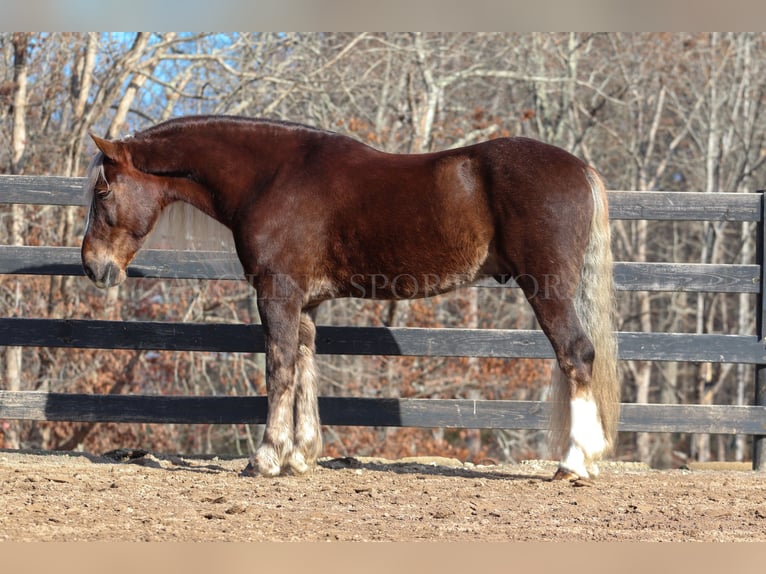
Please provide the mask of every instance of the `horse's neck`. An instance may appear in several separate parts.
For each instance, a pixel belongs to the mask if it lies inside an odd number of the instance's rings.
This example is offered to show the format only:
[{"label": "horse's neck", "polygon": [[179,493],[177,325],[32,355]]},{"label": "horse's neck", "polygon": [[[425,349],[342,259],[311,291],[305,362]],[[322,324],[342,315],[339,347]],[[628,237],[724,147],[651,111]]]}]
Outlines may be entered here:
[{"label": "horse's neck", "polygon": [[171,206],[177,203],[183,203],[207,216],[216,219],[226,226],[228,222],[216,204],[211,190],[199,183],[183,178],[176,178],[168,185],[169,195]]},{"label": "horse's neck", "polygon": [[[196,179],[204,180],[204,173],[202,178],[196,177],[200,170],[194,166],[194,155],[184,148],[182,137],[177,142],[166,139],[157,139],[149,137],[129,141],[133,165],[141,171],[165,179],[165,199],[164,204],[166,210],[177,202],[182,202],[210,217],[221,219],[212,192]],[[197,158],[196,163],[205,164]],[[179,210],[177,205],[174,210]]]},{"label": "horse's neck", "polygon": [[236,174],[223,171],[221,157],[235,157],[246,153],[250,175],[243,174],[243,181],[249,180],[260,171],[256,162],[265,170],[274,167],[275,162],[270,159],[275,154],[270,137],[263,138],[262,130],[254,129],[248,135],[246,151],[236,144],[236,140],[243,141],[241,136],[232,140],[213,130],[187,132],[179,131],[169,137],[147,137],[136,140],[133,147],[135,165],[143,171],[173,178],[168,187],[168,204],[179,200],[191,205],[225,225],[230,226],[230,217],[237,212],[242,190],[236,190]]}]

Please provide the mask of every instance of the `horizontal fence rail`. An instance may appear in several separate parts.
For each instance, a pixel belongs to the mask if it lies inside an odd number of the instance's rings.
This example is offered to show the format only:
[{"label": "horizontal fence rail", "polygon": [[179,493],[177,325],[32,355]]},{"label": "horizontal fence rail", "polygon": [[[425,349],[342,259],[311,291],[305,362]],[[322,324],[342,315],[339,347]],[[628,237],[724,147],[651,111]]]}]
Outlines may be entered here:
[{"label": "horizontal fence rail", "polygon": [[[754,406],[623,404],[618,430],[628,432],[671,432],[754,435],[754,468],[766,469],[766,347],[763,340],[764,312],[764,206],[762,193],[725,193],[608,191],[609,213],[612,220],[717,221],[758,223],[756,264],[711,264],[649,262],[615,262],[615,286],[620,291],[744,293],[758,296],[758,335],[618,332],[620,359],[629,360],[756,364],[756,398]],[[0,345],[47,347],[253,353],[264,353],[263,331],[259,325],[74,319],[13,318],[0,318]],[[266,420],[266,397],[99,395],[46,393],[34,391],[13,392],[0,390],[0,419],[94,422],[128,422],[198,424],[262,424]],[[355,327],[318,326],[316,343],[319,354],[449,357],[553,358],[552,346],[540,330]],[[533,401],[320,397],[320,411],[323,425],[520,429],[547,429],[549,404]],[[241,280],[244,272],[234,253],[147,249],[140,252],[127,271],[129,276],[157,279]],[[0,204],[22,204],[70,207],[84,205],[83,178],[0,175]],[[82,276],[80,250],[76,247],[2,245],[0,249],[0,274]],[[480,287],[502,288],[517,287],[512,280],[503,285],[489,278],[475,284]]]},{"label": "horizontal fence rail", "polygon": [[[103,395],[0,391],[0,419],[13,420],[187,424],[265,424],[267,411],[267,397]],[[319,397],[321,422],[329,425],[442,428],[514,429],[543,430],[548,428],[550,403],[536,401],[441,399],[426,399]],[[622,404],[619,431],[644,431],[649,427],[655,432],[673,432],[727,434],[757,434],[766,432],[766,406],[686,405],[629,404]]]},{"label": "horizontal fence rail", "polygon": [[[699,264],[685,263],[650,263],[616,262],[614,269],[616,288],[623,291],[661,291],[758,293],[760,289],[760,265]],[[242,267],[235,254],[221,251],[182,251],[148,249],[140,251],[127,270],[130,277],[177,279],[241,280],[245,277]],[[80,256],[80,249],[75,247],[9,246],[0,246],[0,274],[84,276]],[[495,287],[499,288],[516,287],[513,281],[502,284],[490,278],[475,284],[481,287]]]},{"label": "horizontal fence rail", "polygon": [[[265,349],[262,326],[253,324],[201,323],[5,318],[0,320],[0,345],[76,348],[157,350],[232,353],[263,353]],[[440,328],[319,326],[316,335],[316,353],[328,355],[365,355],[552,359],[554,355],[549,341],[540,330],[527,330]],[[619,356],[624,360],[681,361],[727,363],[766,363],[766,350],[756,337],[744,335],[620,332],[618,336]]]},{"label": "horizontal fence rail", "polygon": [[7,204],[53,205],[64,206],[84,205],[85,201],[84,187],[86,178],[72,178],[56,176],[0,175],[0,203]]}]

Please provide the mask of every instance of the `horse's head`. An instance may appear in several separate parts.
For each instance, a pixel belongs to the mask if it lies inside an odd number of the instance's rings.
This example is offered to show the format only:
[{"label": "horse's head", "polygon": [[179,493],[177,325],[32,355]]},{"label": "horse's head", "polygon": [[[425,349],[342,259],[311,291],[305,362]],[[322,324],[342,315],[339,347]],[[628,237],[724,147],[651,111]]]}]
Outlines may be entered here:
[{"label": "horse's head", "polygon": [[126,269],[155,223],[162,209],[163,194],[159,178],[143,172],[136,168],[133,163],[128,142],[102,139],[90,134],[100,152],[91,166],[88,176],[87,193],[92,196],[81,250],[82,262],[86,274],[98,287],[105,288],[117,285],[126,278]]}]

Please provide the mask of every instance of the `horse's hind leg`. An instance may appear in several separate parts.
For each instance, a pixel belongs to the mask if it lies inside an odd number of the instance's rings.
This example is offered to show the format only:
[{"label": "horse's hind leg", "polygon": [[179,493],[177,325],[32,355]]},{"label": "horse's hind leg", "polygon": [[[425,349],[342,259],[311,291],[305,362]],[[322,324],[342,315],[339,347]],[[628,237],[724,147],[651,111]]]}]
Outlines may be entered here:
[{"label": "horse's hind leg", "polygon": [[294,442],[293,449],[288,459],[287,463],[293,472],[300,474],[304,473],[314,466],[322,448],[322,440],[320,426],[316,385],[315,352],[315,334],[316,330],[312,315],[304,312],[301,316],[300,323],[298,352],[296,362],[295,385],[295,401]]},{"label": "horse's hind leg", "polygon": [[595,464],[607,447],[607,443],[597,406],[592,390],[591,377],[595,354],[593,345],[584,331],[574,306],[574,287],[567,289],[562,285],[576,285],[576,281],[562,281],[557,290],[541,289],[536,282],[533,289],[529,282],[519,281],[533,308],[541,326],[551,342],[557,359],[558,369],[553,378],[554,390],[551,442],[554,449],[560,451],[562,458],[555,478],[587,478],[598,473]]}]

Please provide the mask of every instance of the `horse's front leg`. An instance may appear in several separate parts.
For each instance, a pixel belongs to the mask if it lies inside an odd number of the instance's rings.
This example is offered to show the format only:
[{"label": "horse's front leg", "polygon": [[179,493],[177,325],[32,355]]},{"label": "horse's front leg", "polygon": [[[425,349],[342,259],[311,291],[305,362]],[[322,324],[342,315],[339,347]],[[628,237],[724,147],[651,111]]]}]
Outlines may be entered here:
[{"label": "horse's front leg", "polygon": [[259,474],[263,476],[275,476],[280,474],[286,467],[294,446],[294,417],[296,366],[299,344],[299,328],[301,313],[301,294],[296,292],[275,292],[264,285],[258,287],[258,306],[264,331],[266,350],[266,381],[268,401],[268,414],[262,443],[250,461],[246,474]]}]

